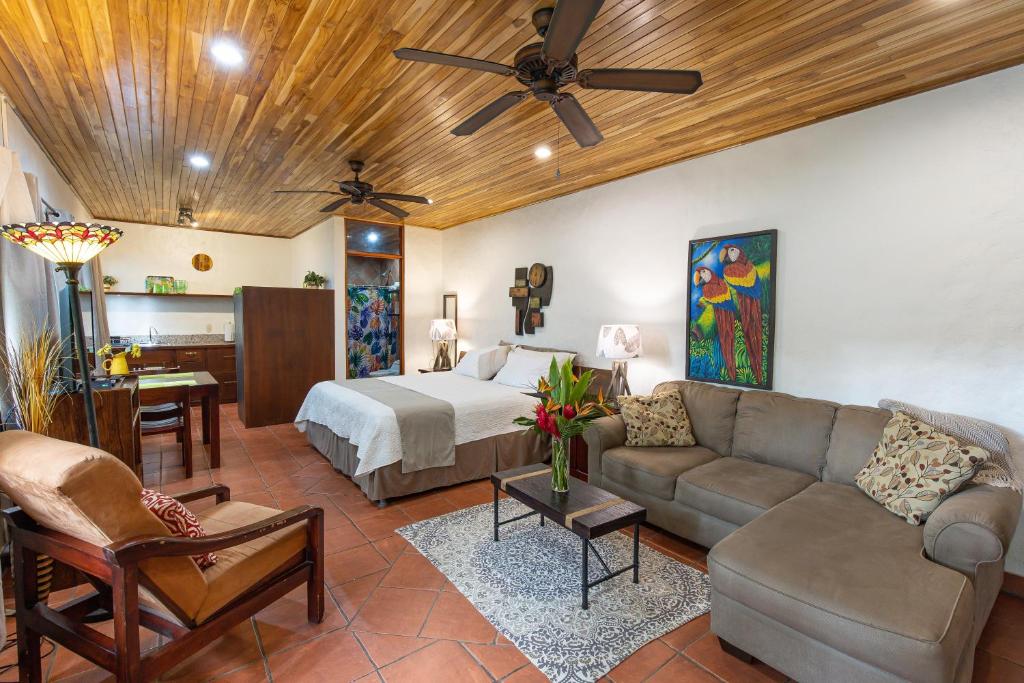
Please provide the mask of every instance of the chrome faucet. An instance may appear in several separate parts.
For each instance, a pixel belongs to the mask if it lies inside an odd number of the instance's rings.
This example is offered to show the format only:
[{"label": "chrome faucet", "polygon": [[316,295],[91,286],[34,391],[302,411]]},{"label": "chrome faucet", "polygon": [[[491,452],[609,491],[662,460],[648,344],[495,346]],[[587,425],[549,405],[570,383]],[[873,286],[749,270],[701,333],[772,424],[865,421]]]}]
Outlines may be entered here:
[{"label": "chrome faucet", "polygon": [[149,340],[150,344],[154,344],[154,336],[159,334],[158,330],[153,326],[149,326]]}]

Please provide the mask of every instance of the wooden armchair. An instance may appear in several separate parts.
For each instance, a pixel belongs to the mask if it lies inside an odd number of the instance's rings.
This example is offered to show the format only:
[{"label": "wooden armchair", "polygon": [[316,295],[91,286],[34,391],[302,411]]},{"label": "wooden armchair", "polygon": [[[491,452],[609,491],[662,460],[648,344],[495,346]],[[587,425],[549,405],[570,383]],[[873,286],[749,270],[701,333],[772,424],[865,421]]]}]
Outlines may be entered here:
[{"label": "wooden armchair", "polygon": [[[308,620],[319,624],[324,617],[323,556],[323,510],[306,505],[285,511],[230,500],[228,487],[216,485],[175,497],[182,503],[215,496],[217,504],[196,514],[210,535],[200,539],[172,537],[160,521],[140,503],[141,484],[123,463],[102,451],[25,432],[0,433],[0,485],[20,507],[4,511],[11,527],[20,680],[34,683],[41,680],[40,639],[43,635],[116,675],[119,681],[143,681],[155,678],[303,583],[307,586]],[[36,589],[36,554],[46,554],[83,572],[96,590],[55,610],[39,600]],[[101,607],[113,614],[113,639],[85,624],[85,617]],[[163,634],[170,641],[141,655],[139,627]],[[190,557],[210,552],[218,554],[218,563],[202,572]]]}]

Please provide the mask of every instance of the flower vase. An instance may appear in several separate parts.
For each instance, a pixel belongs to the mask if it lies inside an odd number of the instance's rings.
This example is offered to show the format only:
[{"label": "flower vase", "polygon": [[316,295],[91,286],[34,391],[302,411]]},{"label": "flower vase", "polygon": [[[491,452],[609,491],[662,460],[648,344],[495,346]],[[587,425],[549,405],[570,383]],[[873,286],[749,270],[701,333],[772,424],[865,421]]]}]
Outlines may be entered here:
[{"label": "flower vase", "polygon": [[551,468],[552,472],[551,481],[551,486],[553,491],[559,493],[563,493],[568,491],[568,474],[569,442],[569,438],[554,438],[552,441],[552,449]]}]

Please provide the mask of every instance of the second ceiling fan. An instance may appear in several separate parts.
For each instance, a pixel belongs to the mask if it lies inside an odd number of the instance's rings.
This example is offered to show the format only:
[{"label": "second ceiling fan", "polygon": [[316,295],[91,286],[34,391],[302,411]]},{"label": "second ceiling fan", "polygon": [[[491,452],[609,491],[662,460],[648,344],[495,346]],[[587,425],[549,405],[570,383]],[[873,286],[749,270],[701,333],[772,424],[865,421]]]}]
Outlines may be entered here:
[{"label": "second ceiling fan", "polygon": [[597,69],[577,70],[576,51],[602,5],[604,0],[558,0],[553,8],[540,8],[533,13],[531,21],[544,42],[527,45],[517,52],[513,66],[450,54],[406,48],[397,49],[393,54],[401,59],[479,70],[506,76],[512,76],[529,89],[510,92],[500,97],[464,121],[451,131],[455,136],[471,135],[504,112],[531,95],[539,100],[547,102],[581,147],[594,146],[604,138],[573,94],[559,92],[559,88],[574,82],[584,89],[616,90],[692,94],[702,85],[701,72],[689,70],[625,69]]},{"label": "second ceiling fan", "polygon": [[432,204],[432,200],[425,197],[413,195],[381,192],[376,191],[372,184],[360,180],[359,175],[364,167],[364,162],[360,160],[349,160],[349,165],[356,177],[351,181],[336,181],[340,191],[314,189],[308,190],[274,190],[274,193],[323,194],[337,195],[343,198],[332,201],[319,210],[325,213],[332,213],[344,205],[349,203],[356,205],[367,203],[400,218],[406,218],[410,213],[384,200]]}]

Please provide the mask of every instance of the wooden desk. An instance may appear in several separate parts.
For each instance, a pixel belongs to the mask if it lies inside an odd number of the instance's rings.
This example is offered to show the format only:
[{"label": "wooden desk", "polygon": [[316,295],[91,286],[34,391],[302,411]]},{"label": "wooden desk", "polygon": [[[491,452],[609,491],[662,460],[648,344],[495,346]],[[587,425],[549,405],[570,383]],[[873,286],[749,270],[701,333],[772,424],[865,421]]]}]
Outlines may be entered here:
[{"label": "wooden desk", "polygon": [[168,388],[184,385],[189,387],[190,398],[199,400],[201,404],[203,443],[209,445],[210,461],[210,468],[220,468],[220,434],[219,401],[220,387],[216,379],[207,371],[190,372],[144,376],[138,378],[141,405],[154,405],[167,402],[170,398]]}]

